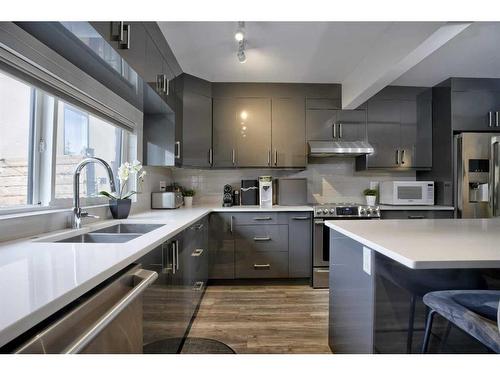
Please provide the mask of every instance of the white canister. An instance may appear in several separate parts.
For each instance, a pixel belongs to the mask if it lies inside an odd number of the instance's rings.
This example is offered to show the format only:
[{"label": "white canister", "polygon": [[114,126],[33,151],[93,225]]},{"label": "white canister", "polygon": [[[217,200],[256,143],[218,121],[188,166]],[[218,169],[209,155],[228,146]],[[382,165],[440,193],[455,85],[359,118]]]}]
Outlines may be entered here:
[{"label": "white canister", "polygon": [[373,195],[369,196],[371,195],[367,195],[365,196],[366,200],[366,204],[369,206],[374,206],[376,203],[376,196]]},{"label": "white canister", "polygon": [[184,203],[185,207],[189,208],[192,207],[193,197],[191,196],[189,196],[184,197]]}]

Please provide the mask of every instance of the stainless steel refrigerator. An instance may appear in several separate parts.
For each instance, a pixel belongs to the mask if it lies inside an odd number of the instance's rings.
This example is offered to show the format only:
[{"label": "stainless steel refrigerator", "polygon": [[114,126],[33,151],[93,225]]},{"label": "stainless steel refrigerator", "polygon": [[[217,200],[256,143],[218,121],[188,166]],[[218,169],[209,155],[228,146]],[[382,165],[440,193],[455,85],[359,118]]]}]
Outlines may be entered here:
[{"label": "stainless steel refrigerator", "polygon": [[457,216],[459,218],[487,218],[496,216],[500,216],[500,208],[499,204],[500,198],[499,186],[500,178],[499,172],[500,160],[500,133],[462,133],[455,136],[454,146],[455,150],[455,197]]}]

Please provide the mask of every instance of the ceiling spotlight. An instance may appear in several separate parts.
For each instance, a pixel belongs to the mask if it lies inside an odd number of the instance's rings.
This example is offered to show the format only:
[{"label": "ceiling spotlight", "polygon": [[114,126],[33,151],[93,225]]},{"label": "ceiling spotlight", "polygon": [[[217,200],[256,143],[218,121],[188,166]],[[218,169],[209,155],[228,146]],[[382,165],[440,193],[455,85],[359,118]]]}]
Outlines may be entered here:
[{"label": "ceiling spotlight", "polygon": [[240,49],[237,54],[238,59],[241,64],[245,63],[247,59],[246,60],[246,55],[244,51],[244,49]]},{"label": "ceiling spotlight", "polygon": [[243,22],[238,22],[238,28],[234,36],[236,41],[240,42],[244,40],[245,36],[245,30],[244,32],[245,23]]}]

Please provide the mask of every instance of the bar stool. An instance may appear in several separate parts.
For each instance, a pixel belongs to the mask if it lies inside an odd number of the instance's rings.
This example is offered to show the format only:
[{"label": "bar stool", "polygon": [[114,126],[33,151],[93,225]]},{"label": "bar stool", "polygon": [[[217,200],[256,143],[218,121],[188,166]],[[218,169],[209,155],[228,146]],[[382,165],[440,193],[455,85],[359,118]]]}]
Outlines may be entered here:
[{"label": "bar stool", "polygon": [[426,321],[424,338],[422,348],[422,353],[427,353],[434,315],[437,313],[456,326],[480,342],[494,352],[500,353],[500,291],[494,290],[449,290],[447,291],[438,291],[427,293],[423,298],[424,304],[430,309]]}]

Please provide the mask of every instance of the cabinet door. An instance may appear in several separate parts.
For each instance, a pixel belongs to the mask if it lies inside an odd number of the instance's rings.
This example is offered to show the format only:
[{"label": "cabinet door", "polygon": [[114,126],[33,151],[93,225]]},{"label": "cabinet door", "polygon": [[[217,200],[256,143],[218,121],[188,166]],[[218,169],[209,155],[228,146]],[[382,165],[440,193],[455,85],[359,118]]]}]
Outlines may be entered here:
[{"label": "cabinet door", "polygon": [[267,167],[271,165],[271,100],[267,98],[239,98],[234,101],[236,105],[233,119],[234,133],[236,137],[236,165],[239,167]]},{"label": "cabinet door", "polygon": [[213,167],[234,167],[236,162],[235,125],[235,112],[236,100],[231,98],[213,98]]},{"label": "cabinet door", "polygon": [[273,151],[272,160],[272,165],[276,167],[305,167],[307,159],[306,151],[304,98],[277,98],[272,100],[272,147]]},{"label": "cabinet door", "polygon": [[158,92],[157,79],[158,75],[164,74],[164,63],[163,58],[161,54],[153,40],[147,37],[146,41],[145,52],[146,56],[144,74],[142,79],[152,86],[154,90]]},{"label": "cabinet door", "polygon": [[415,168],[432,168],[432,92],[432,88],[417,96],[417,114],[416,137],[416,149],[413,158],[412,163]]},{"label": "cabinet door", "polygon": [[235,275],[235,246],[233,234],[232,215],[225,213],[212,213],[209,218],[209,279],[234,279]]},{"label": "cabinet door", "polygon": [[183,332],[181,337],[184,337],[187,332],[188,327],[194,312],[194,309],[192,301],[192,294],[193,284],[192,277],[189,266],[191,259],[192,250],[194,246],[193,243],[194,239],[189,231],[185,231],[175,237],[175,269],[173,279],[174,288],[176,295],[176,302],[178,305],[178,316],[176,319],[179,325],[179,330]]},{"label": "cabinet door", "polygon": [[337,136],[339,140],[344,141],[362,141],[366,140],[366,110],[344,110],[342,111],[338,111],[336,116],[337,132]]},{"label": "cabinet door", "polygon": [[177,353],[180,347],[185,331],[186,309],[186,305],[180,291],[179,282],[173,272],[174,265],[173,260],[175,249],[174,241],[170,241],[153,250],[138,260],[144,269],[153,270],[159,273],[158,279],[145,291],[143,301],[143,340],[145,353]]},{"label": "cabinet door", "polygon": [[206,168],[211,166],[210,161],[210,150],[212,146],[212,102],[211,98],[191,92],[184,91],[182,99],[183,103],[183,110],[182,131],[183,137],[182,148],[183,166],[202,167]]},{"label": "cabinet door", "polygon": [[327,140],[332,139],[337,136],[335,127],[336,117],[338,111],[334,110],[306,110],[306,140]]},{"label": "cabinet door", "polygon": [[146,48],[147,34],[141,22],[125,22],[124,25],[125,30],[129,30],[130,35],[127,36],[125,31],[125,43],[118,43],[118,51],[120,54],[127,62],[141,77],[145,75],[146,53]]},{"label": "cabinet door", "polygon": [[488,131],[495,127],[495,117],[492,118],[492,127],[490,127],[490,121],[488,112],[500,110],[499,100],[500,96],[500,92],[484,90],[471,90],[469,91],[452,91],[452,124],[453,130],[462,131],[460,130]]},{"label": "cabinet door", "polygon": [[398,167],[396,156],[396,152],[400,146],[400,111],[398,101],[394,100],[377,100],[368,102],[367,117],[367,128],[368,140],[374,148],[374,153],[367,156],[368,160],[368,167],[373,168],[389,168]]},{"label": "cabinet door", "polygon": [[415,167],[415,159],[417,148],[417,101],[400,101],[399,104],[401,123],[400,133],[401,137],[400,139],[401,161],[401,167],[408,168]]},{"label": "cabinet door", "polygon": [[289,277],[294,278],[302,278],[311,276],[312,236],[312,221],[310,213],[305,213],[298,212],[289,214],[289,239],[288,243],[289,249]]}]

